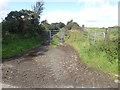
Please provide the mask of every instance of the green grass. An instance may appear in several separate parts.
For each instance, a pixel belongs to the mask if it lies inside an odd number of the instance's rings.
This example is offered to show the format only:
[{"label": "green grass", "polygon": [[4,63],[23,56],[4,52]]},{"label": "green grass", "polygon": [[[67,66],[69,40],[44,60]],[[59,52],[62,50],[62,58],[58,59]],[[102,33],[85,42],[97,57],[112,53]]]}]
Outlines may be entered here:
[{"label": "green grass", "polygon": [[59,39],[58,35],[54,35],[52,40],[51,41],[51,45],[53,46],[57,46],[59,43]]},{"label": "green grass", "polygon": [[[97,31],[104,32],[107,30],[104,28],[93,28],[85,27],[85,30],[93,31]],[[110,32],[111,33],[116,33],[116,30],[118,33],[118,28],[109,28]]]},{"label": "green grass", "polygon": [[8,58],[12,56],[20,54],[30,49],[42,44],[43,42],[44,40],[45,42],[45,38],[43,38],[39,36],[28,37],[26,38],[19,34],[11,34],[6,37],[2,46],[2,58]]},{"label": "green grass", "polygon": [[85,30],[94,31],[98,31],[105,32],[105,28],[93,28],[85,27]]},{"label": "green grass", "polygon": [[114,77],[113,74],[118,74],[118,45],[117,47],[118,41],[116,40],[114,40],[107,43],[103,42],[99,42],[95,43],[96,44],[91,43],[84,38],[81,34],[81,33],[77,31],[74,31],[70,32],[70,33],[68,37],[66,37],[66,42],[73,46],[78,52],[81,58],[82,58],[82,62],[87,64],[88,66],[97,68],[101,71],[107,73],[108,73],[112,76]]}]

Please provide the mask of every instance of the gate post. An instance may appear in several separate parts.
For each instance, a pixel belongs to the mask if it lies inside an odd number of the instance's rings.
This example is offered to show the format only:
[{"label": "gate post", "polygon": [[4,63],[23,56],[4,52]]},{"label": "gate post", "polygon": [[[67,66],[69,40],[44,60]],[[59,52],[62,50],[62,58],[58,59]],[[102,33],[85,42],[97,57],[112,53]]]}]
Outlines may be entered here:
[{"label": "gate post", "polygon": [[84,25],[82,25],[82,29],[84,32]]},{"label": "gate post", "polygon": [[49,31],[50,37],[50,42],[51,40],[51,31]]},{"label": "gate post", "polygon": [[109,41],[110,32],[109,34],[109,28],[106,28],[105,33],[105,40],[104,38],[105,42],[107,42]]}]

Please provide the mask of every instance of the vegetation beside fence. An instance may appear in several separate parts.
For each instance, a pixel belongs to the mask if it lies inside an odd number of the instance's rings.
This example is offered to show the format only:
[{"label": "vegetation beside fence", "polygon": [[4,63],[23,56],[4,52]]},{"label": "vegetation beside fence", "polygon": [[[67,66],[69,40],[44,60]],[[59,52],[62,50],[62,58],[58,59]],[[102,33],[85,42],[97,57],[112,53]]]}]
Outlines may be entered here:
[{"label": "vegetation beside fence", "polygon": [[117,38],[109,41],[109,42],[106,43],[102,41],[103,42],[100,42],[92,43],[87,40],[86,39],[82,34],[81,32],[77,31],[70,31],[68,36],[66,36],[66,42],[73,46],[78,52],[81,58],[82,62],[83,62],[90,66],[91,67],[95,67],[102,71],[106,73],[108,73],[115,78],[114,74],[118,74],[118,40]]}]

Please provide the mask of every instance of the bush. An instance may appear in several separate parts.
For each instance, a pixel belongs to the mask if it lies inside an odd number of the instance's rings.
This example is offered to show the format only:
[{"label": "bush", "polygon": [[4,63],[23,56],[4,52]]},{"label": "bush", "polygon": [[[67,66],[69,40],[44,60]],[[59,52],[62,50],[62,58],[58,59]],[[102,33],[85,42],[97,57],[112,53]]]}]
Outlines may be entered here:
[{"label": "bush", "polygon": [[81,28],[78,24],[78,23],[72,21],[74,20],[72,20],[70,21],[69,21],[65,27],[65,29],[70,30],[80,30]]}]

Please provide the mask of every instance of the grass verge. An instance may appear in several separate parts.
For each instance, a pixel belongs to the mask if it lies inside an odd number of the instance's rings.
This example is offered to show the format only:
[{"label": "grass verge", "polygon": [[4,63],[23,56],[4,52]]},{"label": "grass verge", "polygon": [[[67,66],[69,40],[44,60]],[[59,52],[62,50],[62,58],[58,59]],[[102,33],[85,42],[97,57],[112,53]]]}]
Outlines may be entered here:
[{"label": "grass verge", "polygon": [[40,36],[36,36],[28,37],[27,38],[22,36],[23,35],[17,34],[9,34],[11,35],[7,35],[9,36],[5,38],[5,41],[2,45],[2,58],[9,58],[9,57],[17,55],[22,53],[30,49],[42,44],[45,40],[46,39]]},{"label": "grass verge", "polygon": [[54,35],[51,41],[51,45],[54,47],[56,47],[59,43],[59,39],[58,35]]},{"label": "grass verge", "polygon": [[101,71],[107,73],[109,73],[113,78],[117,78],[113,75],[116,74],[118,74],[118,41],[116,40],[111,41],[107,43],[103,42],[96,42],[95,44],[91,43],[84,38],[79,31],[74,31],[70,32],[70,33],[68,37],[66,37],[66,42],[71,45],[77,50],[79,54],[82,59],[82,62],[86,63],[88,66],[97,68]]}]

